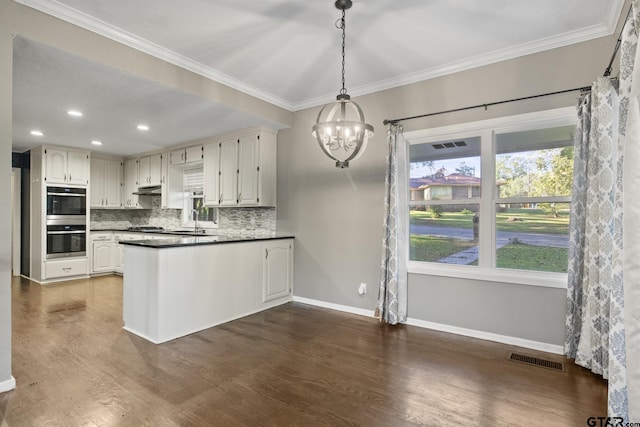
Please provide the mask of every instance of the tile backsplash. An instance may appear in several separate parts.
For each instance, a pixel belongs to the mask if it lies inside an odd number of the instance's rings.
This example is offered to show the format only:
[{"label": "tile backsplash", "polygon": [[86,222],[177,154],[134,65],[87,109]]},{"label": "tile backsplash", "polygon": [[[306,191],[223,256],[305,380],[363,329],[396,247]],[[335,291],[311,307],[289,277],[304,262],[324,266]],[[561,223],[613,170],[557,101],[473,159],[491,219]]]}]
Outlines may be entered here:
[{"label": "tile backsplash", "polygon": [[[182,209],[162,209],[158,207],[150,209],[92,209],[90,217],[91,229],[125,229],[132,226],[154,226],[169,229],[182,228],[181,219]],[[273,233],[276,229],[276,209],[271,207],[260,207],[252,208],[247,207],[243,208],[219,208],[219,225],[218,234]]]},{"label": "tile backsplash", "polygon": [[271,233],[276,231],[276,209],[271,207],[262,207],[248,208],[219,208],[219,234],[241,234],[246,233],[250,234],[263,233]]}]

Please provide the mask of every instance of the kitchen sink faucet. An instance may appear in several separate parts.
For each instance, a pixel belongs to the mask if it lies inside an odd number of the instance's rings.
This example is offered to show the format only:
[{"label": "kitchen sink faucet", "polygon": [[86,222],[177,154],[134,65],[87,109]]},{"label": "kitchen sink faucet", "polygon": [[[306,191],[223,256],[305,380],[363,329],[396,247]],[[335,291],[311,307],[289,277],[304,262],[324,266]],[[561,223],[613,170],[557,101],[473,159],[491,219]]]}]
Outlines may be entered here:
[{"label": "kitchen sink faucet", "polygon": [[197,235],[199,231],[198,220],[198,213],[196,209],[194,209],[192,210],[192,214],[194,221],[194,231],[196,235]]}]

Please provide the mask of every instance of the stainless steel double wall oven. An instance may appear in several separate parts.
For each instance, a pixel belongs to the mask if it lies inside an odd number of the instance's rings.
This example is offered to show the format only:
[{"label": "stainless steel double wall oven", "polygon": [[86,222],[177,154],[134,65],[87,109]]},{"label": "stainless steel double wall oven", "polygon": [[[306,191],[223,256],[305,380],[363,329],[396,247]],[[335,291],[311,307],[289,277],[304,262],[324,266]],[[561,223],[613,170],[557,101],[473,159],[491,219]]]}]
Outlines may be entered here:
[{"label": "stainless steel double wall oven", "polygon": [[86,224],[86,213],[87,201],[85,188],[61,187],[48,186],[46,198],[47,259],[80,256],[85,256],[87,235]]}]

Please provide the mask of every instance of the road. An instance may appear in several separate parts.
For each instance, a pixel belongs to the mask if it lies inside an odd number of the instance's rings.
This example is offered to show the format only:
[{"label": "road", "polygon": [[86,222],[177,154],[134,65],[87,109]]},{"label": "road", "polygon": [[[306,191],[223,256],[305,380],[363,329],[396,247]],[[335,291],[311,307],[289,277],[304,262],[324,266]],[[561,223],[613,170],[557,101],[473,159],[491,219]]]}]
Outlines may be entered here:
[{"label": "road", "polygon": [[[541,246],[548,246],[562,248],[568,248],[568,235],[517,232],[497,231],[496,240],[497,246],[501,247],[509,243],[511,239],[517,238],[522,243]],[[473,240],[473,233],[472,229],[467,229],[448,227],[438,227],[412,224],[410,227],[410,234],[441,236],[439,237],[448,237],[460,239]],[[484,237],[481,234],[480,238]]]},{"label": "road", "polygon": [[[545,246],[563,248],[568,248],[568,235],[533,233],[515,232],[497,231],[496,240],[496,248],[498,249],[508,244],[512,241],[517,238],[519,242],[532,245]],[[414,224],[410,226],[410,233],[420,235],[428,235],[469,240],[473,240],[473,233],[472,229],[467,229],[447,227],[438,227]],[[478,245],[474,246],[441,259],[436,262],[450,264],[459,264],[466,265],[478,259]]]}]

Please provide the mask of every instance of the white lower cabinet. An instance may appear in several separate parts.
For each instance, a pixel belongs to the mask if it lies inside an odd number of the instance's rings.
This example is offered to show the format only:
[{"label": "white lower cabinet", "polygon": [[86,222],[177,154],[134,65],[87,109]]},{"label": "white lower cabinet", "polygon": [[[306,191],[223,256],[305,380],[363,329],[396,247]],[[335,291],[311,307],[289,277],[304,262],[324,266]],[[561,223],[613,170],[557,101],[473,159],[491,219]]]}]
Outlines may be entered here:
[{"label": "white lower cabinet", "polygon": [[123,318],[126,330],[155,343],[161,343],[289,302],[292,298],[293,238],[275,239],[204,245],[154,248],[125,245],[125,255],[127,267],[123,283]]},{"label": "white lower cabinet", "polygon": [[93,272],[102,272],[113,271],[115,266],[114,264],[115,258],[115,246],[114,242],[107,242],[102,241],[98,242],[93,242]]},{"label": "white lower cabinet", "polygon": [[77,276],[87,276],[88,267],[88,260],[85,256],[84,258],[80,258],[57,260],[47,261],[44,263],[45,275],[45,280]]},{"label": "white lower cabinet", "polygon": [[283,240],[273,242],[264,245],[264,250],[265,256],[263,262],[263,302],[267,302],[273,300],[285,297],[290,295],[292,291],[293,241]]},{"label": "white lower cabinet", "polygon": [[126,232],[91,232],[92,251],[92,259],[91,273],[104,273],[109,272],[124,273],[124,248],[120,241],[135,240],[149,240],[170,238],[171,235],[161,234]]},{"label": "white lower cabinet", "polygon": [[97,233],[93,233],[91,233],[92,251],[92,265],[91,269],[92,273],[114,272],[117,254],[117,244],[113,239],[113,232],[101,232]]}]

